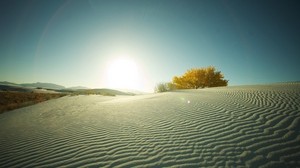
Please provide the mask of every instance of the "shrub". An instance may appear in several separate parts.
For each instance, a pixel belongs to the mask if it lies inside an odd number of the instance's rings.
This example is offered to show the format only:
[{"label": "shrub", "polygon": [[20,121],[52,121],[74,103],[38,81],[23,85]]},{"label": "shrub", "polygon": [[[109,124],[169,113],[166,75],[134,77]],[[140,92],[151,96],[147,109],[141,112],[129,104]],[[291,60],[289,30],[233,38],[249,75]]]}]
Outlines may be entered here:
[{"label": "shrub", "polygon": [[227,86],[229,81],[224,79],[224,75],[219,71],[216,71],[216,68],[212,66],[208,66],[210,67],[202,68],[194,68],[187,71],[184,75],[177,77],[178,76],[173,77],[172,83],[175,85],[177,89],[195,89],[207,87]]},{"label": "shrub", "polygon": [[173,90],[177,89],[176,88],[176,87],[173,83],[169,82],[167,83],[158,83],[155,88],[155,90],[154,88],[155,93],[165,92]]},{"label": "shrub", "polygon": [[165,92],[168,91],[166,83],[158,83],[155,87],[154,89],[155,93]]}]

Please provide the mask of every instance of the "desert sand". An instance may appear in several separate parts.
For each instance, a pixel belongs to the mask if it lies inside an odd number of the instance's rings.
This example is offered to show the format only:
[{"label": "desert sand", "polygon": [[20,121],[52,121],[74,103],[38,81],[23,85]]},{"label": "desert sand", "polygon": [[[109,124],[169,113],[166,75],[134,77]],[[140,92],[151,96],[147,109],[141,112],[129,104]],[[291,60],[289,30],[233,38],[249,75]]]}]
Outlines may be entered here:
[{"label": "desert sand", "polygon": [[68,96],[43,102],[38,104],[4,113],[0,115],[0,167],[173,167],[300,167],[300,83],[286,83],[282,84],[213,88],[194,90],[183,90],[165,93],[136,96],[118,96],[114,97],[100,96]]}]

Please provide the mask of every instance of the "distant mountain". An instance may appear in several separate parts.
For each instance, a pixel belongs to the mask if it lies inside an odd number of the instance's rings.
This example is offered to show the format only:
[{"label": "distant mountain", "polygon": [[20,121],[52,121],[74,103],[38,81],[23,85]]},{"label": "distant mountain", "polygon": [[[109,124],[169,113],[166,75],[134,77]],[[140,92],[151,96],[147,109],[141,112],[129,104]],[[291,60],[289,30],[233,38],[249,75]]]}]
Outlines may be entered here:
[{"label": "distant mountain", "polygon": [[65,89],[65,87],[63,86],[51,83],[42,83],[38,82],[36,83],[29,83],[19,84],[20,86],[27,87],[35,88],[39,87],[42,88],[51,89],[58,90]]},{"label": "distant mountain", "polygon": [[10,82],[4,81],[0,81],[0,85],[9,85],[18,86],[18,84]]},{"label": "distant mountain", "polygon": [[34,90],[34,89],[29,88],[20,86],[16,84],[13,84],[9,83],[11,84],[0,82],[0,91],[11,91],[26,92],[30,92]]},{"label": "distant mountain", "polygon": [[135,94],[123,92],[118,90],[108,89],[91,89],[91,90],[102,93],[107,94],[122,95],[133,95]]},{"label": "distant mountain", "polygon": [[118,89],[119,91],[124,92],[131,94],[139,95],[148,94],[147,92],[137,91],[139,90],[127,89]]},{"label": "distant mountain", "polygon": [[91,89],[86,87],[80,86],[76,86],[74,87],[69,87],[65,89],[70,90],[76,90],[87,89]]},{"label": "distant mountain", "polygon": [[126,93],[121,91],[110,89],[78,89],[80,90],[76,90],[76,91],[72,93],[83,94],[92,94],[107,95],[128,95],[132,96],[136,94],[128,93]]},{"label": "distant mountain", "polygon": [[133,90],[118,90],[102,88],[103,89],[92,89],[85,87],[81,86],[71,87],[67,88],[61,85],[59,85],[51,83],[43,83],[39,82],[35,83],[28,83],[18,84],[5,81],[1,82],[0,80],[0,90],[5,91],[21,91],[25,92],[36,91],[36,90],[40,91],[40,88],[46,89],[55,90],[58,92],[69,93],[88,94],[110,95],[131,95],[146,94],[143,92],[141,92]]}]

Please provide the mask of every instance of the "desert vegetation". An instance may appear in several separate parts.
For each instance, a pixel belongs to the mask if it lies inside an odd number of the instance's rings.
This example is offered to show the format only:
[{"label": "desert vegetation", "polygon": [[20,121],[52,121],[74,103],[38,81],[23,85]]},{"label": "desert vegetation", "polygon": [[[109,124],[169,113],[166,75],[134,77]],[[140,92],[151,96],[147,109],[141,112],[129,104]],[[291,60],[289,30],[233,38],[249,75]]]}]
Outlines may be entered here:
[{"label": "desert vegetation", "polygon": [[67,95],[58,93],[57,94],[49,93],[42,93],[26,92],[3,91],[0,91],[0,113],[11,110],[26,106],[27,106],[41,102],[52,99],[61,97]]},{"label": "desert vegetation", "polygon": [[155,92],[164,92],[176,89],[195,89],[208,87],[212,87],[227,86],[228,84],[228,80],[224,79],[224,75],[213,66],[207,66],[209,67],[201,68],[193,68],[188,70],[181,76],[174,76],[172,80],[172,82],[166,83],[161,83],[157,84],[155,88]]},{"label": "desert vegetation", "polygon": [[175,90],[176,88],[176,86],[171,82],[164,82],[166,83],[161,82],[163,83],[158,83],[155,87],[154,89],[155,93],[163,92],[172,91],[170,90]]},{"label": "desert vegetation", "polygon": [[[132,93],[109,89],[78,89],[74,90],[70,89],[61,89],[49,88],[43,87],[43,83],[37,83],[42,85],[40,86],[33,83],[34,88],[29,84],[25,87],[20,84],[11,83],[7,82],[0,82],[0,113],[35,104],[41,102],[60,97],[68,95],[70,96],[85,95],[91,95],[110,96],[123,95],[132,96],[136,95]],[[55,86],[60,86],[51,83],[47,83],[44,85]],[[61,88],[66,88],[62,86],[61,86]]]}]

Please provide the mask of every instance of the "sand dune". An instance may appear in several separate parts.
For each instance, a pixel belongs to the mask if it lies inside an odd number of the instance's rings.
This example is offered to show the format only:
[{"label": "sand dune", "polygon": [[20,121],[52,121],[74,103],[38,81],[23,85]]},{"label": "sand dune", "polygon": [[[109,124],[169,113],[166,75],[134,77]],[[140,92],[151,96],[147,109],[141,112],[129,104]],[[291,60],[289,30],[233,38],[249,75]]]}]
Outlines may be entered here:
[{"label": "sand dune", "polygon": [[199,90],[188,90],[159,94],[128,97],[124,96],[111,97],[97,96],[81,96],[65,97],[45,102],[6,113],[0,115],[0,167],[170,167],[282,167],[300,167],[300,83],[287,84],[282,84],[203,89]]}]

